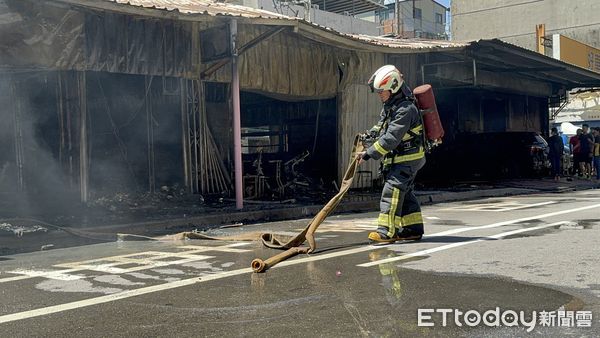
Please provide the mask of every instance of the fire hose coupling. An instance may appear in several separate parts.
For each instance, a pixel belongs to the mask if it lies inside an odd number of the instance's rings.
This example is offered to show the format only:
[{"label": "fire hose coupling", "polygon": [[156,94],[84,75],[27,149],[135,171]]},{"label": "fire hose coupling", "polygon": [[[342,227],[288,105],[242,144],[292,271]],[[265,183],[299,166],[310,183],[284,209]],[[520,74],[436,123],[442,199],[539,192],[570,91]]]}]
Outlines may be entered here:
[{"label": "fire hose coupling", "polygon": [[362,144],[365,149],[373,145],[373,144],[376,140],[376,138],[371,132],[367,131],[366,132],[359,134],[359,140]]}]

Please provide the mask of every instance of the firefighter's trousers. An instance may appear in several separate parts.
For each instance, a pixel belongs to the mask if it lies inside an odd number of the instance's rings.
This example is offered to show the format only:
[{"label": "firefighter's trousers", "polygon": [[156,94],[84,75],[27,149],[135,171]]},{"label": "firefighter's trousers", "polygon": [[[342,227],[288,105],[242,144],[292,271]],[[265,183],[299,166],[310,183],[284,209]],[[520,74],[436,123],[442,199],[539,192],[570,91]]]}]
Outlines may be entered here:
[{"label": "firefighter's trousers", "polygon": [[407,227],[419,234],[423,234],[423,219],[419,203],[413,191],[415,178],[418,170],[422,168],[425,163],[425,158],[417,160],[403,163],[393,164],[384,175],[385,183],[382,192],[380,203],[380,213],[378,219],[378,232],[391,238],[402,231],[402,227]]}]

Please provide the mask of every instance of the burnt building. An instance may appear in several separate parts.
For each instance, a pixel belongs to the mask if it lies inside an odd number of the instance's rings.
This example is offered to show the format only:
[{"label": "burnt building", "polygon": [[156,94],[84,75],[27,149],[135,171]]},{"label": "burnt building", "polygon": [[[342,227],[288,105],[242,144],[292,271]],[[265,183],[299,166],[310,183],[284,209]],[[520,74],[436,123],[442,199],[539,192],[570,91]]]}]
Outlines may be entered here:
[{"label": "burnt building", "polygon": [[[58,199],[88,202],[106,194],[123,191],[153,193],[165,187],[189,194],[233,196],[236,173],[245,197],[286,198],[292,185],[334,187],[348,163],[354,134],[369,128],[378,118],[380,107],[377,96],[370,93],[366,81],[374,70],[386,63],[396,64],[412,87],[426,82],[433,84],[449,141],[460,132],[520,130],[548,131],[548,99],[570,88],[600,83],[599,75],[496,40],[466,43],[396,39],[343,34],[298,19],[264,11],[208,1],[55,0],[51,1],[1,0],[0,51],[2,116],[0,166],[0,192],[7,196],[21,196],[29,204],[49,203]],[[368,164],[357,184],[369,187],[377,174],[376,164]],[[236,148],[241,154],[240,170],[236,170]],[[240,117],[239,131],[233,127],[236,116]]]}]

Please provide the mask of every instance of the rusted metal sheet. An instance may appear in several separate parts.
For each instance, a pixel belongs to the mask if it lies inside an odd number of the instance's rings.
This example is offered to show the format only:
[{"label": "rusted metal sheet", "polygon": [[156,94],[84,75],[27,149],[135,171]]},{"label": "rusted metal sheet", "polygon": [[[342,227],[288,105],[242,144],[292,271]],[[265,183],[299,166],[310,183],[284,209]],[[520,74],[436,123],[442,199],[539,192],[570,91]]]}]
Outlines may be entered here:
[{"label": "rusted metal sheet", "polygon": [[119,5],[139,7],[150,9],[156,9],[182,13],[183,14],[200,14],[212,16],[230,16],[250,18],[262,18],[277,19],[294,20],[295,18],[288,17],[280,14],[258,9],[220,2],[201,0],[57,0],[59,1],[72,4],[99,8],[110,9],[105,5],[115,5],[114,9],[118,11]]},{"label": "rusted metal sheet", "polygon": [[371,44],[393,48],[414,49],[428,49],[459,48],[469,46],[471,42],[457,42],[445,40],[417,39],[416,38],[406,39],[387,37],[380,37],[356,34],[349,35],[345,34],[349,37],[359,41]]},{"label": "rusted metal sheet", "polygon": [[102,10],[109,10],[115,12],[151,16],[152,13],[143,11],[132,13],[130,9],[150,9],[175,15],[179,20],[196,20],[201,21],[205,18],[236,17],[247,19],[244,23],[287,25],[297,26],[298,33],[314,40],[339,47],[351,49],[359,49],[392,53],[403,50],[412,50],[457,49],[468,46],[469,42],[452,42],[445,40],[401,39],[354,34],[341,33],[329,28],[308,22],[300,18],[287,16],[272,12],[238,5],[205,0],[55,0],[53,1]]}]

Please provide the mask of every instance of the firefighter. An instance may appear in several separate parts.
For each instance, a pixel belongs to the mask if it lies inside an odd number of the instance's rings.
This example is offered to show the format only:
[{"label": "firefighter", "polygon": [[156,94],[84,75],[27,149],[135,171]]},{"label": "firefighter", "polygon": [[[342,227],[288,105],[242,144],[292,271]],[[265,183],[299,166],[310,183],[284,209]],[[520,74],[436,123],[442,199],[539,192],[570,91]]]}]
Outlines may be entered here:
[{"label": "firefighter", "polygon": [[413,190],[416,173],[425,165],[425,144],[423,123],[412,92],[404,82],[403,77],[399,70],[393,65],[386,65],[377,70],[372,76],[368,83],[373,93],[377,92],[383,104],[379,122],[368,132],[376,141],[366,151],[356,154],[359,164],[371,159],[376,160],[382,159],[382,172],[385,182],[381,196],[377,230],[370,233],[368,237],[371,241],[391,243],[400,240],[420,240],[424,232],[423,219],[420,206]]}]

